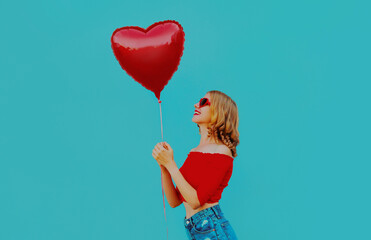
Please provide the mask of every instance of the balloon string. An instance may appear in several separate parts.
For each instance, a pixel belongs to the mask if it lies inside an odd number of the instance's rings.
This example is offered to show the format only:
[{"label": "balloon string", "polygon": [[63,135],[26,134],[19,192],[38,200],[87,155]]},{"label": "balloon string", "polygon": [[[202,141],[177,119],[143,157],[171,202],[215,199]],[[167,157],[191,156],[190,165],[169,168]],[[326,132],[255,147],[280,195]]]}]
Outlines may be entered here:
[{"label": "balloon string", "polygon": [[[162,189],[163,203],[164,212],[166,225],[167,233],[167,240],[168,240],[168,229],[166,215],[166,211],[164,198],[163,181],[162,174],[162,170],[161,172],[161,185]],[[162,117],[161,104],[161,100],[158,100],[160,108],[160,112],[161,126],[161,130],[162,142],[163,140],[163,130]],[[161,168],[160,169],[161,171]]]},{"label": "balloon string", "polygon": [[162,142],[163,140],[163,130],[162,119],[161,104],[161,100],[157,101],[159,102],[160,110],[160,114],[161,124],[161,128]]}]

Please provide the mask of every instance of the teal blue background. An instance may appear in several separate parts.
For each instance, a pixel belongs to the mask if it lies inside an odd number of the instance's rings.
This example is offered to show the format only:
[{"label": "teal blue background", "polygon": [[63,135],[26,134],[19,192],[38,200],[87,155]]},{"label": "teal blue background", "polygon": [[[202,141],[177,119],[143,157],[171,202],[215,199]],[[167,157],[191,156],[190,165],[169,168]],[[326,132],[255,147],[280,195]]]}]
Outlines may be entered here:
[{"label": "teal blue background", "polygon": [[[160,169],[151,154],[155,145],[162,140],[159,105],[153,93],[134,81],[123,71],[114,57],[110,44],[110,36],[116,28],[127,26],[147,27],[155,22],[172,19],[181,23],[185,32],[185,50],[178,70],[162,92],[162,105],[164,140],[172,146],[176,163],[180,167],[191,149],[199,144],[200,137],[196,124],[192,122],[194,105],[208,90],[220,90],[234,99],[238,106],[240,139],[232,177],[219,203],[240,239],[269,240],[371,239],[370,148],[370,80],[371,26],[369,1],[117,1],[44,0],[40,1],[1,1],[0,6],[0,215],[0,240],[31,240],[166,239],[166,228],[161,187]],[[183,223],[185,212],[183,205],[173,209],[165,202],[169,239],[186,239]]]}]

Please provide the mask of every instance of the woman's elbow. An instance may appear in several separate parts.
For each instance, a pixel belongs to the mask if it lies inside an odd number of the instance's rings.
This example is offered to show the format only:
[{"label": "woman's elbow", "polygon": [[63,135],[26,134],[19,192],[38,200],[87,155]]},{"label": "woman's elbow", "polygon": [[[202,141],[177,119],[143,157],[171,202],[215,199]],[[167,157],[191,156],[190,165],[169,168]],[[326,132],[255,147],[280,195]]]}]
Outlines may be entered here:
[{"label": "woman's elbow", "polygon": [[181,204],[177,204],[175,205],[171,205],[171,208],[175,208],[179,206]]},{"label": "woman's elbow", "polygon": [[183,202],[179,200],[179,201],[174,204],[170,205],[170,207],[175,208],[179,206],[179,205]]}]

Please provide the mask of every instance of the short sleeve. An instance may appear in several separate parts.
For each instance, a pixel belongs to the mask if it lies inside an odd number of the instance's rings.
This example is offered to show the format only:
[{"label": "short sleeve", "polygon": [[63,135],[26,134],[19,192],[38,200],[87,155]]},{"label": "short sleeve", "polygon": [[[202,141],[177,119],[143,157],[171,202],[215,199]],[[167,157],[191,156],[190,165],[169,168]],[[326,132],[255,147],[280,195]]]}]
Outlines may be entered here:
[{"label": "short sleeve", "polygon": [[225,159],[218,159],[218,161],[211,161],[208,164],[207,169],[201,178],[201,182],[197,188],[197,195],[201,206],[207,202],[216,192],[222,183],[225,178],[230,178],[233,166],[232,160]]}]

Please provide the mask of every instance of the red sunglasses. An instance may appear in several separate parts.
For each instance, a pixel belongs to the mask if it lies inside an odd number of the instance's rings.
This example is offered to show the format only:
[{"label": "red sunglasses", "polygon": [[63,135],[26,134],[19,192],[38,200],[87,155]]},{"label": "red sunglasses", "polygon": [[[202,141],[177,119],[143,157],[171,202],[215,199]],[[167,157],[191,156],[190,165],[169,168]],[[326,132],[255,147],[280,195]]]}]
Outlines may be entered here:
[{"label": "red sunglasses", "polygon": [[211,106],[209,105],[211,104],[208,98],[201,98],[199,103],[199,107],[202,107],[207,105]]}]

